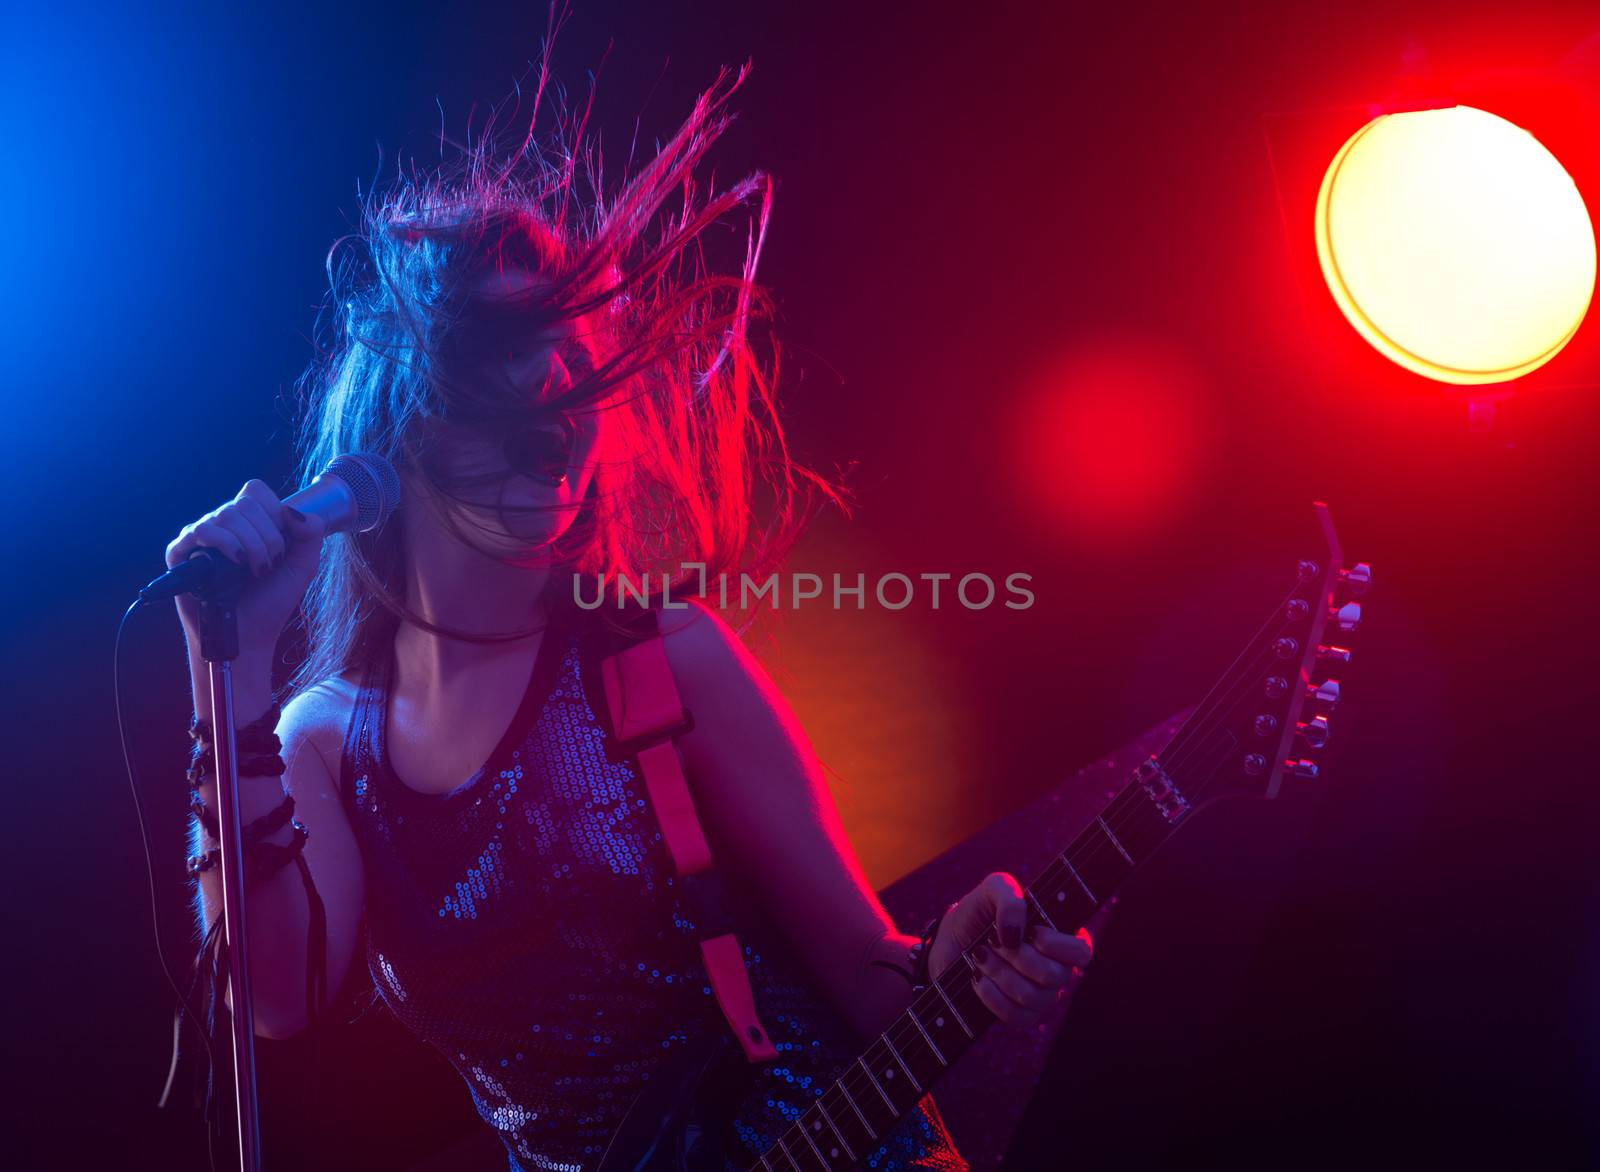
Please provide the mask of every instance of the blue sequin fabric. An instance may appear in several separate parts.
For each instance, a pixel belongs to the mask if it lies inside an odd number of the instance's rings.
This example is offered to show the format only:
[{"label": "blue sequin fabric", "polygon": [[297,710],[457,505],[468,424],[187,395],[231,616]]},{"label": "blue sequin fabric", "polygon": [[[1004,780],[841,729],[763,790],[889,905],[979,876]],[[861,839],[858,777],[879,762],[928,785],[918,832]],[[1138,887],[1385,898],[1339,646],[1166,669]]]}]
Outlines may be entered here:
[{"label": "blue sequin fabric", "polygon": [[[343,794],[366,866],[367,964],[378,994],[401,1023],[444,1053],[465,1080],[480,1115],[503,1139],[512,1172],[591,1172],[648,1076],[709,1030],[728,1031],[701,962],[694,928],[635,763],[615,751],[596,684],[602,644],[588,617],[570,614],[546,632],[521,704],[501,741],[480,770],[448,794],[426,794],[401,784],[386,760],[384,723],[392,656],[363,684],[345,744]],[[757,1007],[780,1057],[749,1066],[733,1127],[747,1155],[728,1159],[727,1169],[746,1169],[831,1082],[833,1075],[865,1045],[810,983],[780,932],[746,915],[737,922]],[[877,1169],[966,1170],[929,1095],[863,1163]],[[741,886],[724,849],[716,855],[728,888]]]}]

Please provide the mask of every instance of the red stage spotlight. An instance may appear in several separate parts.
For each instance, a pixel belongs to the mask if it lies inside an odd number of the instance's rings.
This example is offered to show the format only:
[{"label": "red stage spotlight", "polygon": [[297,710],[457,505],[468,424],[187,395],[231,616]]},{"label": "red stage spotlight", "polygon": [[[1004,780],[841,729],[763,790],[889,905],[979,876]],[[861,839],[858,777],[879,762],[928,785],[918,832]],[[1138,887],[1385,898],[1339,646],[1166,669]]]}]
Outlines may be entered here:
[{"label": "red stage spotlight", "polygon": [[1505,382],[1529,373],[1552,359],[1572,338],[1588,310],[1596,277],[1596,246],[1589,213],[1573,181],[1559,161],[1531,134],[1503,118],[1470,106],[1383,114],[1360,129],[1340,149],[1324,175],[1316,207],[1316,244],[1323,275],[1345,319],[1378,351],[1406,369],[1438,381],[1467,385]]}]

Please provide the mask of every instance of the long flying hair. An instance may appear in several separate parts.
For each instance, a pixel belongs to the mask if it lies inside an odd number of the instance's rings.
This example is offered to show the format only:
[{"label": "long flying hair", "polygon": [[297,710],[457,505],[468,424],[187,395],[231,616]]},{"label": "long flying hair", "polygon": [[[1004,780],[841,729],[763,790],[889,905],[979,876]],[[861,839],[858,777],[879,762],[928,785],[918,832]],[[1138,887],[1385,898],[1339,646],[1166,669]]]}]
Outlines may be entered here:
[{"label": "long flying hair", "polygon": [[[318,324],[323,353],[299,381],[303,411],[296,448],[302,485],[341,452],[373,451],[419,477],[440,497],[461,500],[466,485],[430,457],[427,420],[464,420],[490,427],[523,425],[557,411],[607,410],[609,437],[590,487],[568,531],[552,548],[551,592],[570,589],[573,573],[646,583],[649,597],[690,595],[704,574],[766,572],[781,558],[817,499],[842,500],[831,484],[791,459],[775,409],[780,347],[767,330],[757,354],[756,329],[772,320],[772,298],[754,281],[773,202],[771,178],[757,171],[721,191],[697,191],[695,166],[735,116],[725,106],[751,68],[723,69],[656,156],[608,196],[597,149],[584,137],[594,92],[580,117],[569,116],[557,90],[555,129],[542,145],[533,130],[548,81],[548,38],[525,137],[508,150],[493,121],[449,163],[420,176],[414,169],[364,197],[358,231],[336,241],[327,258],[330,291]],[[405,603],[403,528],[394,519],[370,533],[333,535],[302,605],[308,651],[289,684],[293,690],[373,662],[403,620],[442,635],[484,643],[516,638],[529,632],[468,633],[435,626]],[[536,408],[523,391],[459,377],[463,360],[509,334],[537,334],[568,320],[587,330],[597,355],[592,370],[575,368],[571,392]],[[736,276],[708,272],[702,233],[740,206],[749,210],[742,267]],[[542,278],[534,290],[492,305],[471,296],[471,280],[488,269],[512,266],[533,270]],[[441,514],[460,540],[472,543],[445,511]]]}]

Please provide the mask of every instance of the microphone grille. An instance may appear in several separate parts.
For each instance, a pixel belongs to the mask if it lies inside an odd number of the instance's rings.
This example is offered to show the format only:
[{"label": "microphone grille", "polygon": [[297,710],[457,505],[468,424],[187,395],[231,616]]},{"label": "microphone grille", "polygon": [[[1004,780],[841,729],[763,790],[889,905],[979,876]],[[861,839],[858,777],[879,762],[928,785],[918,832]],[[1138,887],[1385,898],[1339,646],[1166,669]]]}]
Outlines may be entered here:
[{"label": "microphone grille", "polygon": [[401,490],[398,474],[390,461],[374,453],[350,453],[337,456],[328,465],[324,474],[340,478],[348,485],[356,503],[358,516],[353,528],[361,532],[372,530],[382,524],[399,505]]}]

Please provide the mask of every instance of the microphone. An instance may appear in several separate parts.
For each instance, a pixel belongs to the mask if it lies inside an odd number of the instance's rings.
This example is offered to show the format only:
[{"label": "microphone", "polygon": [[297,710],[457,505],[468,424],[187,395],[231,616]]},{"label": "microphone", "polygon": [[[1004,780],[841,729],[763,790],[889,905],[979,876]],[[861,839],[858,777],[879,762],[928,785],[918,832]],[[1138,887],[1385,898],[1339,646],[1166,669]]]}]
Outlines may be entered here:
[{"label": "microphone", "polygon": [[[344,530],[367,532],[380,526],[399,505],[401,488],[398,475],[390,461],[371,452],[337,455],[309,485],[282,500],[284,505],[322,517],[328,534]],[[252,580],[248,569],[210,547],[199,547],[184,562],[167,570],[139,591],[140,601],[147,603],[187,593],[206,595]]]}]

